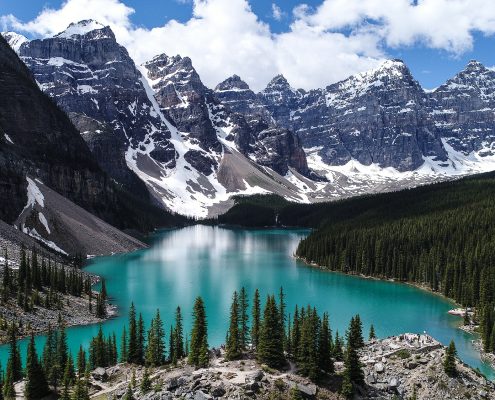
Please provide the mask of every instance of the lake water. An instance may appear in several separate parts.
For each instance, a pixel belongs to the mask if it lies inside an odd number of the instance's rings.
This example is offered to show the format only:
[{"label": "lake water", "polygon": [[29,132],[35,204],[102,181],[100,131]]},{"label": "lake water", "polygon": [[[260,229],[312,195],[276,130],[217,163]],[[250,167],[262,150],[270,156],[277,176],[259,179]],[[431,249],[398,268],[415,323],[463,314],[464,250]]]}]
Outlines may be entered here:
[{"label": "lake water", "polygon": [[[168,333],[176,306],[180,305],[183,311],[185,331],[190,331],[192,306],[196,296],[201,295],[206,303],[210,346],[217,346],[224,342],[228,324],[229,308],[233,291],[245,287],[251,300],[257,287],[263,300],[268,294],[277,293],[282,285],[286,295],[288,310],[292,313],[295,305],[315,305],[320,313],[329,311],[332,330],[343,334],[351,317],[359,312],[363,322],[365,337],[372,322],[378,336],[383,337],[408,332],[421,333],[425,331],[445,344],[454,339],[461,359],[491,379],[495,379],[495,373],[480,357],[471,344],[472,336],[458,329],[461,319],[446,313],[454,305],[441,297],[407,285],[353,277],[309,267],[292,257],[300,239],[307,235],[308,230],[257,230],[229,229],[197,225],[181,229],[162,231],[150,237],[151,248],[129,254],[97,258],[85,270],[105,277],[110,300],[119,307],[119,315],[103,324],[105,333],[116,332],[118,340],[128,316],[127,312],[132,300],[148,324],[158,307]],[[75,356],[80,343],[86,346],[98,330],[98,325],[68,328],[69,347]],[[7,348],[3,345],[0,349],[1,364],[6,366]],[[39,352],[44,342],[44,337],[40,336],[37,340]],[[21,347],[24,355],[26,342],[22,340]]]}]

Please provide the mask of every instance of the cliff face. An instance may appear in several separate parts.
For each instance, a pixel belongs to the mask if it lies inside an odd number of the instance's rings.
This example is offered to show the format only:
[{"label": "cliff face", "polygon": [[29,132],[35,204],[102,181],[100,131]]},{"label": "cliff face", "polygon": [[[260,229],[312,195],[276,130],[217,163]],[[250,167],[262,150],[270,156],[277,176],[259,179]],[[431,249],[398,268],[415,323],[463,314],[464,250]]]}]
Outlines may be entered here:
[{"label": "cliff face", "polygon": [[161,120],[146,92],[141,75],[125,49],[117,43],[111,29],[94,21],[88,20],[70,25],[65,31],[46,39],[29,41],[19,47],[19,55],[28,66],[43,91],[56,101],[57,105],[67,112],[75,126],[80,131],[101,167],[113,178],[128,188],[146,197],[147,192],[143,182],[128,168],[125,157],[128,149],[144,148],[153,140],[154,148],[149,150],[149,156],[158,162],[165,163],[173,167],[175,160],[175,151],[169,140],[171,134]]},{"label": "cliff face", "polygon": [[40,91],[29,71],[2,37],[0,43],[0,84],[2,88],[0,95],[0,175],[2,183],[0,187],[0,202],[7,206],[0,209],[0,218],[8,222],[13,222],[20,213],[27,202],[25,175],[29,173],[37,177],[64,196],[95,212],[106,208],[105,203],[113,203],[115,195],[106,176],[100,169],[78,132],[64,113],[55,105],[51,99]]},{"label": "cliff face", "polygon": [[[101,233],[102,243],[107,239],[106,233],[95,227],[95,220],[91,213],[120,228],[134,229],[145,231],[157,226],[179,222],[164,211],[156,209],[114,183],[101,168],[78,131],[64,112],[58,108],[54,101],[40,90],[30,72],[2,37],[0,39],[0,84],[2,88],[0,95],[0,205],[0,219],[10,224],[17,222],[20,229],[46,245],[66,242],[66,253],[91,252],[91,246],[83,246],[83,241],[74,236],[64,236],[64,232],[74,231],[75,220],[71,218],[59,218],[62,214],[71,215],[71,208],[81,207],[90,213],[77,212],[81,217],[77,226],[83,227],[87,223],[90,229]],[[40,191],[30,187],[29,179],[55,191],[61,200],[49,210],[40,211],[32,208]],[[104,224],[110,236],[120,235],[117,230],[111,231],[108,225]],[[63,202],[65,209],[64,213],[58,209]],[[137,248],[134,242],[128,249]],[[107,253],[102,247],[101,253]]]}]

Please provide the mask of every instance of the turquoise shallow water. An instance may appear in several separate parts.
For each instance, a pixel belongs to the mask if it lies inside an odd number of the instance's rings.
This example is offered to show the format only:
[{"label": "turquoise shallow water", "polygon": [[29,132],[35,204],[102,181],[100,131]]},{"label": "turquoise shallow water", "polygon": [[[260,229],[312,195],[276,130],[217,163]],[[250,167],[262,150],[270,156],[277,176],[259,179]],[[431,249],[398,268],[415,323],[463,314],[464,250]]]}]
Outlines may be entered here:
[{"label": "turquoise shallow water", "polygon": [[[132,300],[148,323],[158,307],[164,319],[167,333],[177,304],[183,309],[185,329],[190,329],[192,305],[196,296],[201,295],[205,301],[208,319],[210,346],[216,346],[223,343],[228,325],[227,317],[232,293],[244,286],[251,297],[257,287],[264,298],[267,294],[276,293],[282,285],[287,298],[288,308],[291,313],[295,304],[316,306],[320,312],[329,311],[332,329],[343,333],[351,317],[356,313],[360,313],[366,335],[370,324],[374,324],[378,336],[383,337],[406,332],[427,332],[445,344],[454,339],[461,359],[491,378],[495,378],[495,373],[487,364],[483,363],[471,343],[473,337],[456,328],[462,320],[446,313],[454,305],[441,297],[407,285],[353,277],[309,267],[291,257],[300,239],[307,235],[308,230],[249,230],[199,226],[159,232],[150,239],[151,248],[129,254],[94,259],[86,269],[106,278],[108,291],[113,303],[119,306],[119,316],[103,324],[106,334],[116,330],[118,339],[127,318],[127,312]],[[96,334],[98,326],[68,328],[69,347],[75,355],[80,343],[87,346],[92,336]],[[0,348],[0,359],[5,366],[7,355],[6,345]],[[45,339],[41,335],[37,340],[39,352]],[[25,354],[25,341],[21,341],[22,351]]]}]

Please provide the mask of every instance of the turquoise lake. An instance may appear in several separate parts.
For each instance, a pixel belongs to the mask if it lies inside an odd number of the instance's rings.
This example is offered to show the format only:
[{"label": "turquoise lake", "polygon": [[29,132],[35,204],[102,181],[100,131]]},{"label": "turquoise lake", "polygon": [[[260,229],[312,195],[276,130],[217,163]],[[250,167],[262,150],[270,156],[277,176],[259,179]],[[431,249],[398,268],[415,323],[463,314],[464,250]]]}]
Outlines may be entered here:
[{"label": "turquoise lake", "polygon": [[[197,225],[185,228],[158,232],[149,239],[150,248],[132,253],[94,259],[85,269],[105,278],[111,302],[118,306],[118,316],[102,324],[106,334],[116,331],[118,340],[123,327],[127,322],[127,312],[132,300],[148,324],[158,307],[168,333],[176,306],[180,305],[183,311],[185,331],[190,330],[192,305],[196,296],[201,295],[206,305],[210,346],[217,346],[224,342],[228,324],[229,308],[233,291],[245,287],[251,299],[255,289],[259,288],[263,300],[268,294],[277,293],[281,285],[284,289],[289,310],[292,314],[295,305],[315,305],[320,313],[329,311],[332,330],[343,334],[351,317],[359,312],[363,322],[365,337],[372,322],[378,336],[383,337],[408,332],[421,333],[425,331],[445,344],[454,339],[461,359],[491,379],[495,379],[495,372],[482,361],[470,342],[474,337],[458,329],[461,319],[446,312],[455,305],[441,297],[407,285],[353,277],[309,267],[292,257],[300,239],[308,234],[308,230],[256,230],[230,229]],[[75,356],[80,343],[87,347],[98,329],[97,325],[68,328],[69,347]],[[0,346],[0,359],[5,366],[8,351],[7,346]],[[44,342],[44,336],[39,336],[37,342],[39,352]],[[26,341],[21,341],[21,352],[25,355]]]}]

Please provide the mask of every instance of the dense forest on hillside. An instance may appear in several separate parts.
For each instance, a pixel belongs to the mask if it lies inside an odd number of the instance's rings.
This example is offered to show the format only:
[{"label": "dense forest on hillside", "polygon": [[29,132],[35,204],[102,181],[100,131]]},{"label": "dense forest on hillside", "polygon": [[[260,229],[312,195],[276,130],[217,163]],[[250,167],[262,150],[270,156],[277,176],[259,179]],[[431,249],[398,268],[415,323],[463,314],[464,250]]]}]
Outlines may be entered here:
[{"label": "dense forest on hillside", "polygon": [[453,182],[337,203],[330,207],[327,221],[300,243],[297,253],[302,258],[334,270],[422,283],[465,305],[478,306],[493,302],[495,285],[495,206],[495,174],[486,174]]}]

